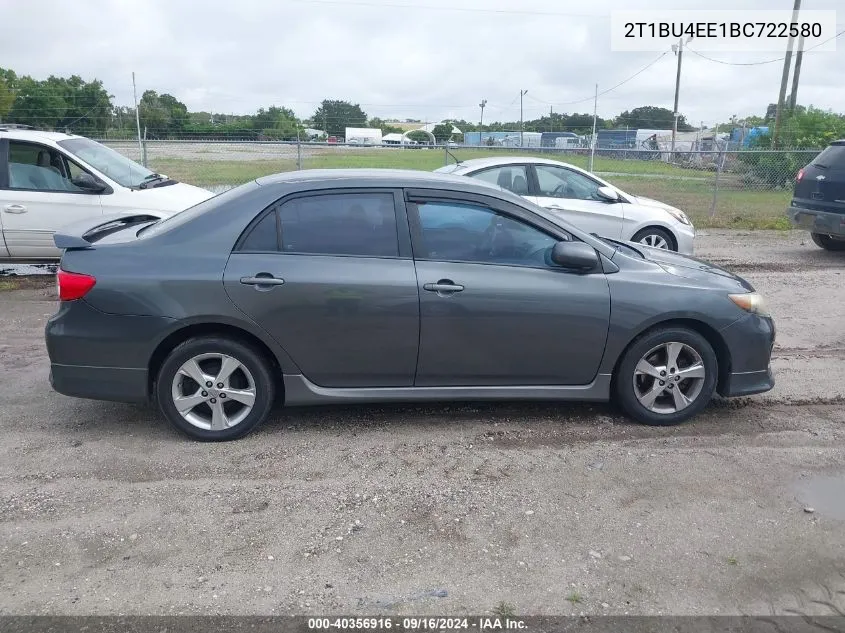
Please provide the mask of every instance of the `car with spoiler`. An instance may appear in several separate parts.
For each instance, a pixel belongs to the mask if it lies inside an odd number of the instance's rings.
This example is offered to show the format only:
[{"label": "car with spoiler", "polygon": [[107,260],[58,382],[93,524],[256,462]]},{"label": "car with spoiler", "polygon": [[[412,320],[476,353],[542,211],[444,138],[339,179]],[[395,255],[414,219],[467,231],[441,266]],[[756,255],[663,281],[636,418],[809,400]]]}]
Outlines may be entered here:
[{"label": "car with spoiler", "polygon": [[44,261],[57,260],[62,252],[53,243],[53,234],[61,227],[78,221],[93,222],[105,216],[129,213],[134,214],[143,213],[156,219],[166,217],[211,197],[213,193],[154,172],[138,164],[112,149],[85,137],[61,133],[40,131],[24,126],[0,124],[0,261]]},{"label": "car with spoiler", "polygon": [[508,191],[470,178],[404,170],[306,170],[260,178],[159,221],[143,214],[115,216],[64,227],[53,239],[64,252],[57,273],[59,308],[45,326],[51,386],[64,395],[127,402],[153,402],[177,429],[198,440],[231,440],[245,435],[269,417],[273,404],[306,405],[341,403],[509,400],[614,401],[633,419],[652,425],[679,424],[701,411],[716,392],[728,397],[768,391],[774,384],[769,362],[775,334],[774,323],[750,283],[716,266],[665,250],[596,237]]}]

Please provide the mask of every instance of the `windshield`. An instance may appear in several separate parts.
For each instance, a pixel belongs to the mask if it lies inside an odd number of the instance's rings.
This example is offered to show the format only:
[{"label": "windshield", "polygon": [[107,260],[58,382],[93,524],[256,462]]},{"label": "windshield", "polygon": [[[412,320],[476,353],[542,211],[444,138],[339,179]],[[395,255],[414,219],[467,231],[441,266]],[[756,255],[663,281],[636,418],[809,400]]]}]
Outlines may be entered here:
[{"label": "windshield", "polygon": [[224,203],[233,198],[237,198],[242,193],[241,188],[236,187],[207,199],[195,205],[140,229],[136,235],[138,237],[151,237],[168,231],[178,227],[195,218]]},{"label": "windshield", "polygon": [[58,141],[58,145],[122,186],[131,188],[137,187],[147,178],[153,175],[152,171],[133,161],[114,150],[87,138],[76,138]]}]

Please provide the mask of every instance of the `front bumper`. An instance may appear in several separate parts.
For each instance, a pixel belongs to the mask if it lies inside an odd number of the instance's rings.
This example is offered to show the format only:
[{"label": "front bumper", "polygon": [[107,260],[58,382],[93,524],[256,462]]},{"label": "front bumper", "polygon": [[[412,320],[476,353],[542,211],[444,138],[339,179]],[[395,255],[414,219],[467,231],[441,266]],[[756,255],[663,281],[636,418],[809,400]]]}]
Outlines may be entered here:
[{"label": "front bumper", "polygon": [[774,388],[775,382],[770,365],[771,356],[776,336],[776,328],[772,318],[748,314],[721,331],[722,336],[727,346],[731,360],[730,367],[721,370],[718,391],[722,397],[745,396],[764,392]]},{"label": "front bumper", "polygon": [[694,255],[694,246],[695,230],[693,226],[677,224],[674,231],[675,237],[677,241],[678,250],[676,251],[680,254],[690,256]]},{"label": "front bumper", "polygon": [[831,235],[845,237],[845,214],[839,213],[834,213],[800,207],[790,206],[787,210],[787,215],[793,227],[800,229],[806,230],[812,233]]}]

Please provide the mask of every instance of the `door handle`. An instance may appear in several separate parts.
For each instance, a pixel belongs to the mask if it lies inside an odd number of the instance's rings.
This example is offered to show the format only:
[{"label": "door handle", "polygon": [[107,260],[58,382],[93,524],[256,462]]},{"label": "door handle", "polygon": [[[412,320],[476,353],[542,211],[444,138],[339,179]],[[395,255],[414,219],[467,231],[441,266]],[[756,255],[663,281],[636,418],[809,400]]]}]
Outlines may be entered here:
[{"label": "door handle", "polygon": [[260,273],[256,275],[240,278],[240,283],[246,285],[252,285],[257,287],[264,286],[279,286],[285,283],[283,279],[275,277],[267,273]]},{"label": "door handle", "polygon": [[424,290],[438,293],[439,294],[449,294],[463,291],[465,286],[456,284],[450,280],[443,279],[435,283],[427,283],[423,285]]},{"label": "door handle", "polygon": [[9,204],[4,207],[5,213],[15,214],[19,214],[26,213],[28,209],[24,206],[19,204]]}]

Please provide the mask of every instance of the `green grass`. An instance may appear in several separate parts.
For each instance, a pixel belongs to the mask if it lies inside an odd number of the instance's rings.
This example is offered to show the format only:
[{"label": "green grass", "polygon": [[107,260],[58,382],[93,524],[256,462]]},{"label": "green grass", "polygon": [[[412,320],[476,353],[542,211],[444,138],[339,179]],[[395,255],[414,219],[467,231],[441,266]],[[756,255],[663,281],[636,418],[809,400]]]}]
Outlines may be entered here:
[{"label": "green grass", "polygon": [[580,593],[576,592],[571,592],[565,599],[574,605],[582,602],[582,597]]},{"label": "green grass", "polygon": [[511,618],[516,616],[516,612],[515,608],[512,604],[502,601],[495,607],[492,610],[493,615],[500,618]]},{"label": "green grass", "polygon": [[[657,161],[621,160],[596,157],[595,172],[627,192],[656,199],[684,210],[691,218],[697,228],[771,229],[790,229],[785,213],[790,197],[789,191],[747,189],[734,175],[726,174],[721,178],[714,215],[711,217],[715,173],[706,171],[687,169]],[[178,180],[204,187],[239,184],[270,174],[296,169],[296,158],[249,160],[196,160],[167,158],[151,160],[151,167]],[[371,149],[355,151],[330,150],[304,153],[302,165],[306,168],[392,168],[431,171],[445,164],[444,152],[437,149],[419,150]],[[456,150],[453,154],[460,159],[505,155],[501,152],[486,150]],[[587,168],[588,156],[568,155],[564,158],[572,164]],[[549,156],[538,152],[537,156]]]}]

